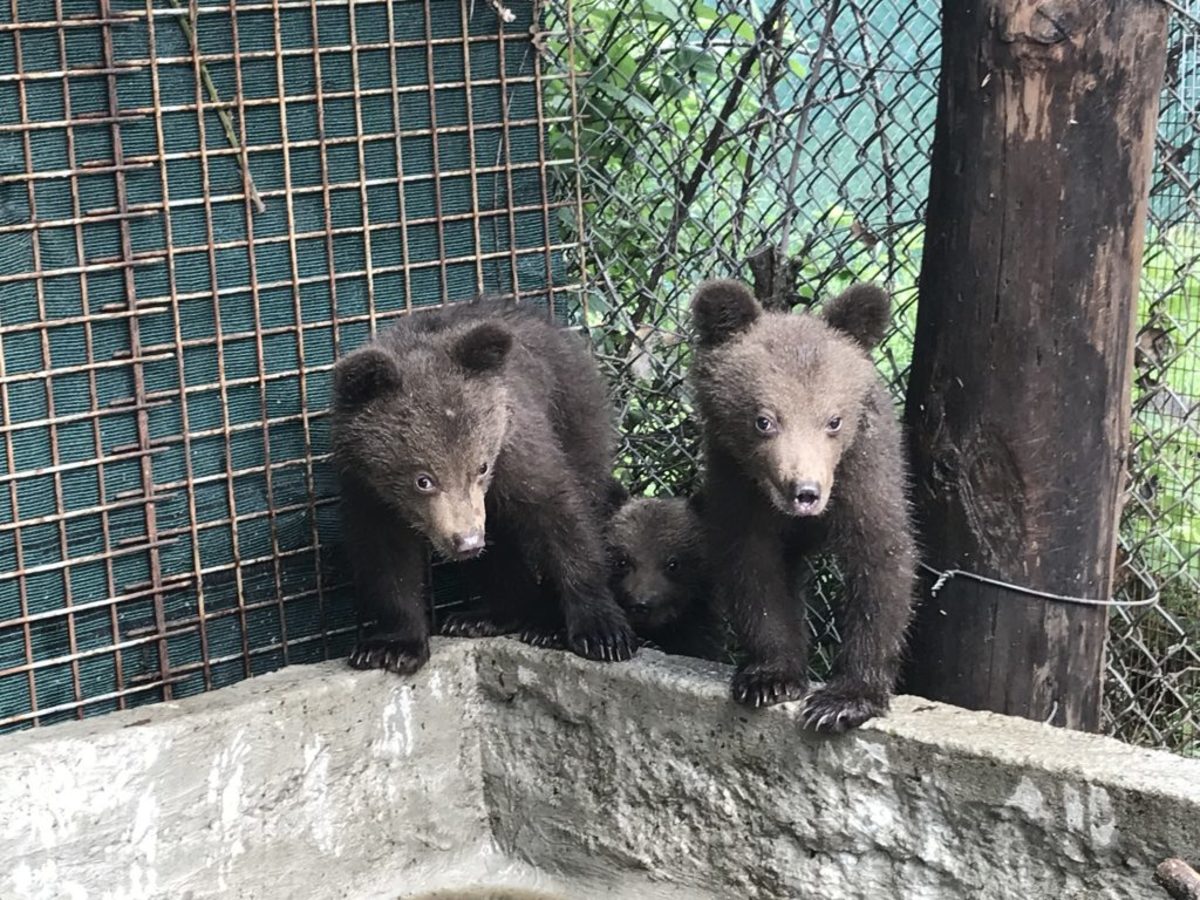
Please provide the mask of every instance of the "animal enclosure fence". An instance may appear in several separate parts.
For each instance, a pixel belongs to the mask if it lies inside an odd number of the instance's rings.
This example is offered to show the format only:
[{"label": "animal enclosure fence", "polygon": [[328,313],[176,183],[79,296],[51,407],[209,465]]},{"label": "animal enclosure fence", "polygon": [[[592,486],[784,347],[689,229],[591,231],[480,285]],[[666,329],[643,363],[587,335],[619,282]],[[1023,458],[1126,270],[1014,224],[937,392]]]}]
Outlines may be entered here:
[{"label": "animal enclosure fence", "polygon": [[[284,664],[345,654],[355,625],[336,539],[324,410],[332,361],[394,315],[489,289],[554,300],[559,315],[581,311],[613,379],[625,435],[619,472],[632,488],[658,493],[689,490],[696,476],[697,436],[685,386],[687,301],[696,279],[715,273],[747,276],[778,306],[813,303],[859,277],[887,282],[897,300],[894,327],[878,357],[900,400],[910,360],[939,52],[938,0],[572,0],[268,0],[204,2],[89,0],[0,0],[0,729],[194,693]],[[1197,477],[1200,328],[1197,205],[1200,5],[1174,2],[1143,282],[1130,491],[1123,524],[1121,599],[1159,598],[1153,606],[1113,610],[1106,723],[1121,738],[1200,753],[1200,519],[1191,488]],[[812,586],[829,603],[816,628],[824,648],[836,642],[837,571],[818,566]]]},{"label": "animal enclosure fence", "polygon": [[[895,320],[877,360],[902,401],[911,355],[940,49],[939,0],[819,0],[757,4],[648,0],[612,4],[577,0],[578,56],[589,75],[581,84],[580,161],[586,205],[590,316],[619,387],[626,437],[621,466],[636,488],[669,492],[691,488],[696,471],[698,436],[686,399],[686,304],[696,280],[709,275],[734,273],[755,281],[759,294],[782,306],[812,303],[861,278],[886,282],[896,299]],[[1122,525],[1118,601],[1158,601],[1113,610],[1106,685],[1106,728],[1126,740],[1200,754],[1200,501],[1194,491],[1200,472],[1200,176],[1200,3],[1172,3],[1168,74],[1162,97],[1141,295],[1129,489]],[[833,611],[840,586],[835,570],[818,567],[813,589],[826,602],[814,635],[827,650],[817,667],[826,668],[837,634]]]},{"label": "animal enclosure fence", "polygon": [[205,2],[94,0],[10,0],[0,8],[0,635],[0,729],[192,694],[285,664],[346,654],[356,624],[337,545],[325,416],[334,359],[397,314],[490,290],[561,303],[569,284],[556,229],[578,204],[548,147],[550,129],[570,135],[568,70],[540,44],[547,38],[532,4],[300,0]]}]

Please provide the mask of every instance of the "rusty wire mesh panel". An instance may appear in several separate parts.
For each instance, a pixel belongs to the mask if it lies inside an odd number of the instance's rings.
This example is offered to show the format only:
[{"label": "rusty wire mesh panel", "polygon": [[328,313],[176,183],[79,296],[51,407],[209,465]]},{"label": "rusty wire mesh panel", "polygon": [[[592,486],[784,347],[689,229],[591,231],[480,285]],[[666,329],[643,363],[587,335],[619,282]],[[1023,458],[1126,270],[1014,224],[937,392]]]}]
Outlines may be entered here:
[{"label": "rusty wire mesh panel", "polygon": [[547,134],[570,135],[572,79],[548,49],[536,4],[460,0],[290,0],[186,3],[173,0],[0,0],[0,730],[194,693],[284,664],[346,653],[355,625],[338,543],[324,413],[332,361],[396,315],[487,291],[512,292],[566,309],[579,292],[567,283],[559,220],[575,221],[571,142]]},{"label": "rusty wire mesh panel", "polygon": [[[621,473],[635,490],[683,493],[695,484],[698,436],[686,389],[686,305],[696,280],[730,273],[757,282],[760,296],[780,304],[823,299],[854,278],[887,282],[897,299],[894,326],[878,357],[900,400],[910,359],[940,45],[938,0],[791,0],[752,4],[724,0],[578,0],[574,7],[579,63],[589,73],[580,86],[580,157],[586,204],[590,318],[618,387],[625,433]],[[1131,491],[1123,532],[1123,599],[1144,597],[1161,588],[1161,601],[1151,608],[1115,610],[1109,657],[1107,727],[1122,738],[1200,754],[1200,503],[1194,489],[1200,474],[1200,218],[1200,155],[1195,152],[1200,126],[1200,2],[1184,0],[1173,15],[1171,65],[1163,108],[1142,296]],[[826,651],[815,663],[819,675],[838,636],[833,612],[841,588],[836,570],[820,565],[814,572],[819,613],[814,628]]]},{"label": "rusty wire mesh panel", "polygon": [[1130,466],[1131,478],[1121,533],[1122,585],[1119,597],[1136,601],[1158,596],[1157,604],[1116,610],[1109,648],[1108,727],[1123,739],[1200,755],[1200,271],[1200,11],[1200,2],[1179,3],[1171,22],[1166,83],[1162,94],[1139,311]]}]

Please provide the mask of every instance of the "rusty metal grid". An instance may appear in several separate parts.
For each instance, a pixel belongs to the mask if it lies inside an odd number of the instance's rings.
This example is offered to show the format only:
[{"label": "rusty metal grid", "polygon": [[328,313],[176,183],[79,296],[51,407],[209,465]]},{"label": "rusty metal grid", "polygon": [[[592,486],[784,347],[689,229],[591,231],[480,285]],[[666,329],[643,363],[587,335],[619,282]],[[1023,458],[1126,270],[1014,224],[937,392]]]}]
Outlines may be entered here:
[{"label": "rusty metal grid", "polygon": [[[325,413],[332,362],[396,316],[487,291],[516,294],[566,315],[577,303],[579,192],[573,168],[571,41],[544,28],[548,15],[537,3],[478,0],[295,0],[200,2],[101,0],[0,0],[0,731],[197,693],[283,665],[345,654],[356,628],[345,566],[339,556]],[[548,3],[552,21],[570,24],[566,6]]]}]

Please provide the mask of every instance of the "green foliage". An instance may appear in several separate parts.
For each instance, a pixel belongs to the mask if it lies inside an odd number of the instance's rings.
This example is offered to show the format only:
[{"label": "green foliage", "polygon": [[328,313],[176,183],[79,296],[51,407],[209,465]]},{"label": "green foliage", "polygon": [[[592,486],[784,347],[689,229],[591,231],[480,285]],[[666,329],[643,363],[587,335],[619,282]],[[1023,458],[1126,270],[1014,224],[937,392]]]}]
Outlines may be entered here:
[{"label": "green foliage", "polygon": [[1149,236],[1144,259],[1142,287],[1138,313],[1139,337],[1132,431],[1134,494],[1125,518],[1126,539],[1141,566],[1147,569],[1178,611],[1185,605],[1200,616],[1196,590],[1200,583],[1200,516],[1193,490],[1200,475],[1200,411],[1192,408],[1200,402],[1200,342],[1195,339],[1200,328],[1200,272],[1192,256],[1200,240],[1196,228],[1182,227]]}]

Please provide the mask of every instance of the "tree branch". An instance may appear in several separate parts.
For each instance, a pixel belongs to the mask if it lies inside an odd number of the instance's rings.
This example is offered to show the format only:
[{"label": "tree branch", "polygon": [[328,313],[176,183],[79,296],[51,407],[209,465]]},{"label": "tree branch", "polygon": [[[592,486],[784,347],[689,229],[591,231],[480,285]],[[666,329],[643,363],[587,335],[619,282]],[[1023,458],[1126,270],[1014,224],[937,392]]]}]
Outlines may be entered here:
[{"label": "tree branch", "polygon": [[786,0],[776,0],[756,30],[756,39],[741,60],[735,79],[701,149],[700,156],[687,181],[679,185],[670,223],[664,240],[663,249],[653,267],[647,282],[640,291],[641,296],[630,320],[636,324],[644,317],[652,302],[654,294],[667,268],[669,255],[674,252],[680,230],[705,174],[709,169],[726,128],[727,120],[737,108],[753,67],[769,42],[769,36],[786,5]]}]

